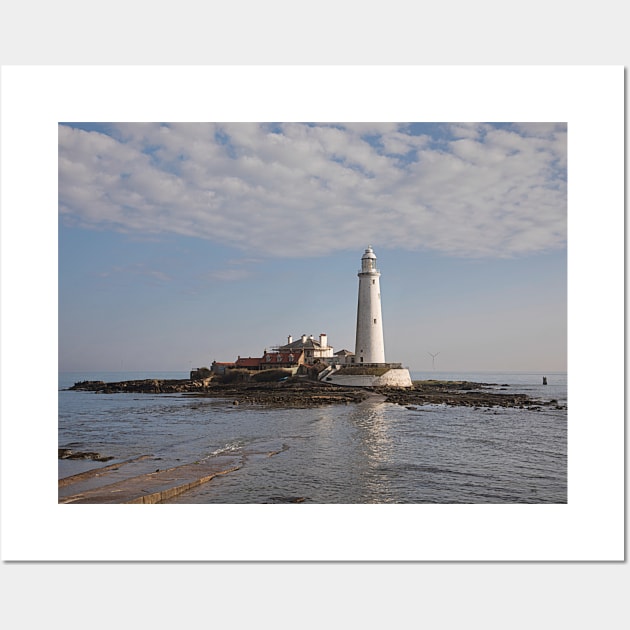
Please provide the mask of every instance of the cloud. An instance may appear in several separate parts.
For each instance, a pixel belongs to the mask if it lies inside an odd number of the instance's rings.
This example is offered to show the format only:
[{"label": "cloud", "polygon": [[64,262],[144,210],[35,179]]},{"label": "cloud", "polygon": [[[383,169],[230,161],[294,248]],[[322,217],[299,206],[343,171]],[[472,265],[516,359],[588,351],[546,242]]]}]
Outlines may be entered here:
[{"label": "cloud", "polygon": [[435,136],[412,133],[413,125],[389,123],[266,124],[250,123],[209,123],[129,124],[108,125],[101,133],[59,125],[59,207],[65,221],[87,228],[109,228],[134,234],[178,233],[236,247],[256,256],[311,256],[364,247],[368,241],[384,248],[429,249],[457,256],[513,256],[563,247],[566,242],[566,124],[522,123],[516,124],[460,123],[435,126]]}]

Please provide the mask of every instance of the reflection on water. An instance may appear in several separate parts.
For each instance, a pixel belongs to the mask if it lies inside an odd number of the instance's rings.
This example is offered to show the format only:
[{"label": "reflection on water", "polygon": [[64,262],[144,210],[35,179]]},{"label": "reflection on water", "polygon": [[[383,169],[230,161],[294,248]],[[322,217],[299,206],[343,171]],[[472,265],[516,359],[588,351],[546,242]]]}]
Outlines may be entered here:
[{"label": "reflection on water", "polygon": [[390,486],[390,476],[384,473],[391,462],[393,447],[393,443],[388,424],[394,418],[386,419],[384,412],[386,404],[381,402],[365,401],[354,408],[348,418],[350,425],[356,430],[357,442],[355,449],[355,463],[358,474],[356,476],[359,493],[365,503],[385,503],[394,500]]},{"label": "reflection on water", "polygon": [[362,446],[362,454],[372,462],[376,464],[386,461],[390,454],[392,443],[391,437],[388,433],[388,428],[384,416],[385,403],[364,402],[356,406],[349,418],[350,423],[357,428]]}]

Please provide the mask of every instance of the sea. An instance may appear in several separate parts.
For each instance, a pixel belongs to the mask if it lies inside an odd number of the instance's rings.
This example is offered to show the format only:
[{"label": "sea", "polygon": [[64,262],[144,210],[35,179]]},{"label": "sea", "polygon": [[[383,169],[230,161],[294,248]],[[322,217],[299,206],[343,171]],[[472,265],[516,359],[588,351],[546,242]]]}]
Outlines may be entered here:
[{"label": "sea", "polygon": [[491,391],[527,394],[534,399],[558,403],[535,409],[453,407],[444,405],[406,406],[372,401],[307,409],[275,408],[233,404],[233,399],[204,398],[181,394],[96,393],[67,390],[76,382],[86,380],[187,379],[188,372],[60,372],[58,399],[58,448],[95,452],[112,459],[104,464],[90,460],[59,460],[59,478],[148,455],[135,469],[139,474],[230,455],[240,468],[167,501],[180,504],[255,504],[299,502],[321,504],[429,503],[458,504],[567,503],[567,374],[530,372],[466,373],[431,371],[410,373],[413,380],[466,380],[491,384]]}]

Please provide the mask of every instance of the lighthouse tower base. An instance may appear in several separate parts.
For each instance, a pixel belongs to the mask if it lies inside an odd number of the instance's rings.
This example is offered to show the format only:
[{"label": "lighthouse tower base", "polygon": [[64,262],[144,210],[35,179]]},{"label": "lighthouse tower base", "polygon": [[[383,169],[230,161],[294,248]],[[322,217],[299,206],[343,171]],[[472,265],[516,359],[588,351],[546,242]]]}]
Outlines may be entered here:
[{"label": "lighthouse tower base", "polygon": [[412,387],[412,380],[408,369],[400,367],[400,364],[373,364],[369,366],[339,366],[334,370],[323,376],[322,381],[341,386],[352,387],[384,387],[407,388]]}]

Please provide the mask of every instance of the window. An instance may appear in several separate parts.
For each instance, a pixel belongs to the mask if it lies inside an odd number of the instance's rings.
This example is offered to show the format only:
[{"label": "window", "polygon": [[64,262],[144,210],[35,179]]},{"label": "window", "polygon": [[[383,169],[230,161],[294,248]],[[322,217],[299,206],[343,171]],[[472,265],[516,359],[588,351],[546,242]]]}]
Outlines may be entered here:
[{"label": "window", "polygon": [[375,282],[375,279],[372,279],[372,283],[374,286]]},{"label": "window", "polygon": [[377,323],[377,319],[375,317],[373,320],[374,325],[375,324]]}]

